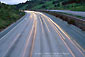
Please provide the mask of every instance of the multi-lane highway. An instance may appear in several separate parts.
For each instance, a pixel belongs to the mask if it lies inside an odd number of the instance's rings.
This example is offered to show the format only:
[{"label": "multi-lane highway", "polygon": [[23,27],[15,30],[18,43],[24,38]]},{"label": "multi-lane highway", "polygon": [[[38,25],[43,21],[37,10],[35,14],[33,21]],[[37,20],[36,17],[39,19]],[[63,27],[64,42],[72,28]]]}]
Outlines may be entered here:
[{"label": "multi-lane highway", "polygon": [[[79,43],[75,40],[72,40],[76,38],[81,39],[84,44],[85,44],[85,32],[82,31],[76,28],[76,29],[72,26],[71,26],[65,22],[61,20],[58,18],[56,18],[50,15],[44,13],[32,11],[26,11],[27,14],[26,15],[24,19],[20,22],[12,29],[5,35],[1,38],[0,39],[0,57],[85,57],[85,52],[84,48],[82,48],[80,44],[77,44]],[[65,32],[67,30],[69,31]],[[66,33],[69,32],[71,33]]]},{"label": "multi-lane highway", "polygon": [[85,12],[80,11],[76,11],[64,10],[47,10],[50,11],[61,12],[70,14],[78,16],[85,17]]}]

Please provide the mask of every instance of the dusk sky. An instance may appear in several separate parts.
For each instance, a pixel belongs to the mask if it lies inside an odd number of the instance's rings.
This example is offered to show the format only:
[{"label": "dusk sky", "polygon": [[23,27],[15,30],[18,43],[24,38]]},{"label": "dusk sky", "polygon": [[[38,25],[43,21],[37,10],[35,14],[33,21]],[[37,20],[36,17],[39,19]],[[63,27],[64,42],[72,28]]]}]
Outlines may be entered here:
[{"label": "dusk sky", "polygon": [[8,4],[16,4],[28,1],[26,0],[0,0],[0,2]]}]

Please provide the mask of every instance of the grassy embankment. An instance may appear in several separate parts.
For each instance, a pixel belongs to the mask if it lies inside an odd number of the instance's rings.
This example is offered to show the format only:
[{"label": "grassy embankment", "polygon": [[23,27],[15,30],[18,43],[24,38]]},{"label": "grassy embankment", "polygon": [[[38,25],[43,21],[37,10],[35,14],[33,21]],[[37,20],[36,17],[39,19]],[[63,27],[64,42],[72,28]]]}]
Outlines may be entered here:
[{"label": "grassy embankment", "polygon": [[69,13],[59,12],[55,12],[58,13],[59,13],[71,16],[78,18],[85,20],[85,17],[80,16],[71,14]]},{"label": "grassy embankment", "polygon": [[81,3],[72,3],[64,5],[63,6],[63,2],[62,1],[58,2],[55,0],[51,0],[53,1],[47,1],[41,4],[38,4],[38,5],[31,8],[32,9],[37,10],[38,9],[42,9],[40,10],[44,9],[47,10],[45,9],[52,10],[66,10],[79,11],[85,11],[85,4],[80,2]]},{"label": "grassy embankment", "polygon": [[59,10],[65,10],[78,11],[85,11],[85,4],[79,3],[71,3],[73,4],[63,5],[57,8]]},{"label": "grassy embankment", "polygon": [[[28,10],[31,9],[31,10],[72,10],[72,11],[85,11],[85,3],[82,2],[78,2],[78,3],[73,0],[71,1],[71,0],[51,0],[51,1],[27,1],[26,3],[21,3],[21,4],[17,5],[18,8],[20,9],[28,9]],[[72,2],[73,1],[73,2]]]},{"label": "grassy embankment", "polygon": [[24,15],[24,13],[23,13],[18,10],[16,10],[16,7],[12,5],[8,5],[0,3],[0,31],[7,27],[11,24],[17,21],[20,17]]},{"label": "grassy embankment", "polygon": [[[67,10],[76,11],[80,11],[85,12],[85,4],[81,3],[71,3],[73,4],[63,5],[62,6],[57,8],[59,10]],[[85,19],[85,17],[74,15],[73,15],[69,13],[58,12],[60,13],[72,16],[82,19]]]},{"label": "grassy embankment", "polygon": [[[85,11],[85,4],[83,3],[72,3],[64,5],[62,5],[64,4],[60,2],[58,3],[54,0],[52,1],[48,1],[42,4],[36,6],[30,9],[35,9],[35,10],[39,9],[44,10],[42,9],[53,10],[65,10],[78,11]],[[74,15],[66,13],[58,12],[60,13],[72,16],[82,19],[85,19],[85,17]]]},{"label": "grassy embankment", "polygon": [[[30,10],[28,9],[33,10],[65,10],[78,11],[85,11],[85,4],[83,2],[79,2],[77,3],[73,0],[75,2],[71,2],[71,0],[60,0],[62,1],[58,0],[59,1],[55,0],[50,0],[52,1],[47,1],[43,2],[39,1],[34,1],[30,2],[32,1],[24,3],[18,5],[18,8],[21,9],[26,9]],[[83,17],[75,15],[65,13],[61,13],[63,14],[70,15],[78,18],[85,19],[85,17]]]}]

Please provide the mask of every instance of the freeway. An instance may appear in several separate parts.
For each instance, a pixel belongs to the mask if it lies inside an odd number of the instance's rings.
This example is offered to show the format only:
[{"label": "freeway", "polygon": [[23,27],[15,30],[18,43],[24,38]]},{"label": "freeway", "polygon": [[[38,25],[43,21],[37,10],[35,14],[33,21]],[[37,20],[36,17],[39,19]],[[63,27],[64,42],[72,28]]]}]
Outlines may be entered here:
[{"label": "freeway", "polygon": [[70,14],[78,16],[85,17],[85,12],[78,11],[74,11],[66,10],[47,10],[50,11],[61,12]]},{"label": "freeway", "polygon": [[[0,57],[85,57],[85,49],[82,48],[75,40],[73,41],[71,36],[75,36],[74,35],[76,36],[73,38],[77,38],[79,35],[80,39],[83,39],[83,43],[85,43],[85,32],[82,31],[78,29],[77,30],[73,30],[73,25],[71,28],[69,24],[68,26],[67,23],[63,21],[58,18],[53,18],[53,16],[51,16],[51,15],[39,12],[31,11],[26,11],[27,14],[26,15],[24,19],[20,22],[12,29],[5,35],[4,36],[0,38]],[[74,32],[73,34],[69,34],[68,32],[68,34],[64,31],[68,30],[70,32]]]}]

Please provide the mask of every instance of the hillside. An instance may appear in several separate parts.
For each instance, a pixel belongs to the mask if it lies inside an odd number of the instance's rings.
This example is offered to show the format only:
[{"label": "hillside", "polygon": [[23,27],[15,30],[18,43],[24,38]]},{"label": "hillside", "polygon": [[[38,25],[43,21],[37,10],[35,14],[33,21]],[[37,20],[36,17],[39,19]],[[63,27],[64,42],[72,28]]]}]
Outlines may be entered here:
[{"label": "hillside", "polygon": [[25,15],[18,10],[16,10],[16,6],[12,5],[8,5],[1,3],[0,4],[0,32],[2,30],[17,20],[22,16]]},{"label": "hillside", "polygon": [[[67,10],[80,11],[85,11],[84,7],[85,9],[85,1],[84,0],[80,1],[82,0],[48,0],[46,1],[28,1],[25,3],[18,4],[17,7],[18,9],[22,9],[25,10],[23,9],[27,10],[25,9],[32,10],[50,10],[52,9],[55,10],[53,9],[58,10],[56,9],[61,10]],[[82,8],[83,8],[83,9],[82,10]]]}]

